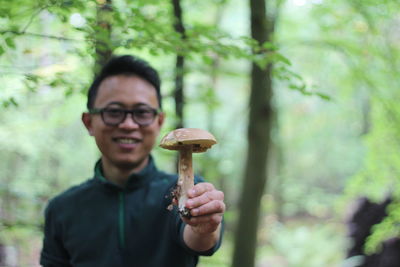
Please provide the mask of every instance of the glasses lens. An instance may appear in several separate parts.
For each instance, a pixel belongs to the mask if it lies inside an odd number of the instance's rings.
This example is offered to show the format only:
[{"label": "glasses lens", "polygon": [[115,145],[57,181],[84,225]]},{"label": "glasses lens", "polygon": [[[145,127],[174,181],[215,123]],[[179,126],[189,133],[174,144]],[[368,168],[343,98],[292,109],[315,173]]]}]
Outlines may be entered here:
[{"label": "glasses lens", "polygon": [[135,122],[142,126],[148,125],[152,123],[154,120],[157,113],[155,110],[147,108],[142,108],[138,109],[135,109],[133,113],[133,115]]},{"label": "glasses lens", "polygon": [[117,125],[123,121],[125,116],[125,114],[124,110],[120,109],[113,109],[109,108],[111,109],[104,109],[102,113],[103,118],[104,122],[105,123],[109,125]]}]

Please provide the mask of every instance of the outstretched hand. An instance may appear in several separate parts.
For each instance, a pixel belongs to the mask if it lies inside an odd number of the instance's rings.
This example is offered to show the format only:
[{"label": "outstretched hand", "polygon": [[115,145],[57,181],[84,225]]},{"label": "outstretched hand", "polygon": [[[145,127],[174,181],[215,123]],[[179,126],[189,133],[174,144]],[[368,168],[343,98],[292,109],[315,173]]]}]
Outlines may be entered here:
[{"label": "outstretched hand", "polygon": [[224,211],[225,211],[224,194],[223,192],[218,190],[210,183],[198,183],[187,193],[188,199],[184,206],[190,210],[192,216],[189,218],[181,218],[189,225],[190,225],[193,231],[198,234],[210,234],[214,232],[218,229],[221,222]]}]

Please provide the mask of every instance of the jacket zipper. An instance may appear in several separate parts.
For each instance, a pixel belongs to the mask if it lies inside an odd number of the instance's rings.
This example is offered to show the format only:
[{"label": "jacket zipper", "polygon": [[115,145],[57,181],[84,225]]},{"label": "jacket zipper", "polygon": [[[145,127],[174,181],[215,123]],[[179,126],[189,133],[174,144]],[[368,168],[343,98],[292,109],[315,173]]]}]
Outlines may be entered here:
[{"label": "jacket zipper", "polygon": [[123,248],[125,247],[125,196],[124,192],[119,192],[119,233],[119,237],[120,247]]}]

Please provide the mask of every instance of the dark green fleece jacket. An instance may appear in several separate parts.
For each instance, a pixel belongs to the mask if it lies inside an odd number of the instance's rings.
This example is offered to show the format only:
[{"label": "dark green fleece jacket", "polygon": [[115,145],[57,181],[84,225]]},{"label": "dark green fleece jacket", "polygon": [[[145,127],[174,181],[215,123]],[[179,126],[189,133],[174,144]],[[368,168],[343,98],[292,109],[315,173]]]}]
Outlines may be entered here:
[{"label": "dark green fleece jacket", "polygon": [[151,157],[149,163],[140,173],[134,174],[129,178],[126,188],[122,188],[108,181],[102,175],[100,160],[95,166],[95,177],[79,185],[71,188],[50,201],[45,212],[45,225],[43,246],[40,263],[46,267],[62,267],[66,266],[83,267],[163,267],[196,266],[199,255],[212,255],[218,248],[221,241],[211,250],[201,253],[196,252],[187,247],[183,241],[183,229],[185,224],[180,218],[175,207],[172,211],[166,209],[171,202],[170,193],[177,180],[177,176],[158,171]]}]

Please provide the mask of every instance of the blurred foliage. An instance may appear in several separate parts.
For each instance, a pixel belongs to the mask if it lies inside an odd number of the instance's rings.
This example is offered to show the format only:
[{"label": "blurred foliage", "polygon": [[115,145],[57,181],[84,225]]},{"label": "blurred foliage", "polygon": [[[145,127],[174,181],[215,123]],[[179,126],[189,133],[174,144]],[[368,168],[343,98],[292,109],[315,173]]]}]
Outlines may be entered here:
[{"label": "blurred foliage", "polygon": [[[168,117],[161,136],[174,126],[174,107],[172,98],[174,55],[180,53],[188,57],[187,82],[187,126],[211,129],[220,143],[204,155],[195,156],[194,170],[224,190],[228,207],[226,217],[226,237],[222,248],[214,257],[201,259],[200,266],[229,266],[232,252],[232,232],[235,226],[237,197],[241,183],[246,137],[249,60],[256,60],[261,66],[270,60],[277,62],[275,73],[275,105],[278,115],[274,137],[277,151],[271,163],[272,177],[263,201],[263,219],[259,237],[258,263],[276,266],[337,266],[342,263],[348,241],[346,237],[345,216],[351,209],[349,202],[362,195],[378,201],[392,193],[399,200],[400,157],[398,152],[400,128],[399,85],[400,20],[397,14],[400,6],[396,1],[324,0],[287,0],[281,13],[275,38],[280,50],[263,43],[267,52],[260,58],[254,58],[250,52],[261,47],[248,37],[247,2],[236,0],[183,1],[188,38],[183,44],[172,26],[172,8],[167,0],[115,1],[112,14],[113,32],[110,42],[116,53],[133,53],[149,60],[161,73],[163,82],[164,107]],[[21,266],[36,263],[40,248],[42,213],[47,200],[72,185],[91,177],[93,165],[99,155],[94,144],[81,124],[80,115],[85,109],[85,93],[92,77],[96,7],[98,1],[37,0],[0,1],[0,97],[0,243],[18,247]],[[373,251],[386,238],[398,234],[399,204],[394,202],[387,219],[378,226],[369,240],[367,251]],[[175,172],[175,153],[155,148],[154,153],[158,167],[168,171]]]},{"label": "blurred foliage", "polygon": [[[373,252],[381,242],[389,237],[398,236],[400,219],[398,215],[400,209],[398,203],[400,196],[399,192],[400,160],[397,151],[400,144],[400,121],[398,101],[400,95],[397,89],[400,84],[400,79],[398,74],[400,55],[399,45],[400,41],[399,19],[395,10],[400,7],[399,2],[391,1],[376,2],[372,1],[353,1],[338,3],[334,7],[342,12],[333,19],[334,28],[338,30],[344,22],[352,26],[350,32],[341,38],[341,42],[348,40],[349,45],[343,46],[354,76],[353,86],[354,92],[361,102],[360,108],[363,113],[364,124],[361,132],[366,149],[362,167],[350,180],[346,189],[350,195],[365,195],[377,201],[384,199],[387,195],[393,195],[394,201],[389,210],[389,216],[379,225],[374,227],[374,231],[367,244],[367,252]],[[348,14],[347,19],[343,19],[343,14]],[[323,12],[328,6],[319,11]]]},{"label": "blurred foliage", "polygon": [[[335,266],[343,260],[344,255],[338,253],[344,245],[345,241],[343,236],[337,235],[337,231],[343,231],[340,226],[332,224],[318,225],[313,225],[308,222],[303,222],[299,225],[292,225],[288,224],[287,226],[280,224],[270,225],[273,229],[272,234],[268,235],[268,245],[265,245],[264,253],[260,255],[260,262],[264,261],[266,266],[286,266],[290,267],[305,266],[313,267],[326,266]],[[331,242],[326,242],[327,239]]]}]

